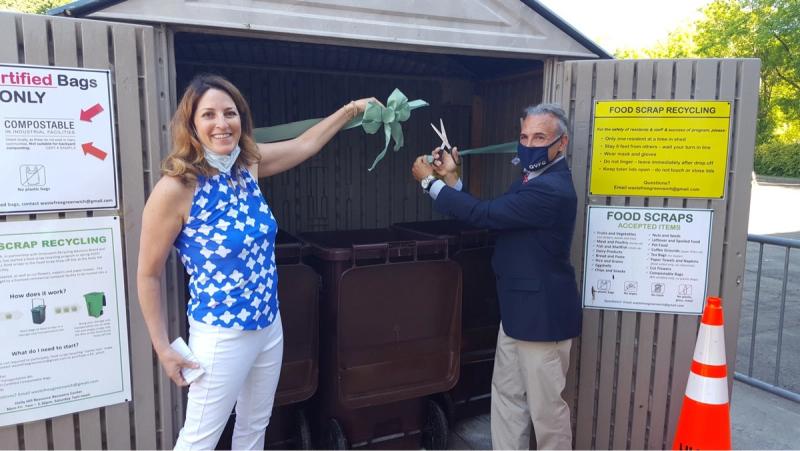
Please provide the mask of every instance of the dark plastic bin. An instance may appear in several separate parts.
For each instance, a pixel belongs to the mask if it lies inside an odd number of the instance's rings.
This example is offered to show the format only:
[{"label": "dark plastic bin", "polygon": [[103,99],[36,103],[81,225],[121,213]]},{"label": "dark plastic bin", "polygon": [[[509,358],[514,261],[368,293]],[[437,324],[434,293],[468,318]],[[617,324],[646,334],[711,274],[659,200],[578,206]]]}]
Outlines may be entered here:
[{"label": "dark plastic bin", "polygon": [[408,240],[406,234],[387,229],[372,229],[335,232],[304,233],[299,236],[312,248],[307,262],[322,275],[321,312],[320,387],[313,404],[319,430],[319,446],[324,449],[340,449],[348,447],[366,447],[418,448],[421,442],[427,448],[444,448],[447,438],[447,424],[444,410],[427,396],[450,390],[458,380],[460,337],[461,272],[457,263],[447,260],[447,244],[442,240]]},{"label": "dark plastic bin", "polygon": [[311,268],[302,262],[303,254],[308,250],[296,237],[279,230],[276,241],[276,261],[278,273],[278,296],[284,335],[284,352],[280,379],[275,400],[276,406],[294,404],[307,400],[315,393],[318,383],[319,311],[319,292],[321,284],[320,276]]},{"label": "dark plastic bin", "polygon": [[[320,276],[310,267],[302,263],[303,256],[309,249],[289,233],[279,230],[276,239],[275,253],[278,276],[278,298],[284,337],[283,362],[272,415],[267,431],[265,447],[277,449],[311,449],[311,435],[307,413],[303,403],[317,391],[319,367],[318,360],[319,336],[319,302]],[[230,449],[235,413],[229,421],[216,449]]]},{"label": "dark plastic bin", "polygon": [[462,268],[462,305],[461,366],[459,382],[445,397],[449,419],[453,420],[488,412],[491,392],[491,382],[500,317],[496,289],[496,279],[490,262],[494,248],[495,233],[484,229],[477,229],[459,221],[451,220],[434,221],[398,223],[391,227],[400,232],[419,235],[432,239],[443,239],[448,241],[450,259],[457,262]]}]

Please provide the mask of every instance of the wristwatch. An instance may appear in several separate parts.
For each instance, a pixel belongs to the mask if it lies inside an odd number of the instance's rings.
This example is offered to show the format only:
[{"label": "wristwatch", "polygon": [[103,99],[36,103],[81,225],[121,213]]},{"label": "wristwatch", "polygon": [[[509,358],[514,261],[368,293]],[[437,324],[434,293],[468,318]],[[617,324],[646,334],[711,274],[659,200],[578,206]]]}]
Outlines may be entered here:
[{"label": "wristwatch", "polygon": [[436,179],[433,175],[428,175],[420,181],[421,186],[424,192],[428,193],[433,183]]}]

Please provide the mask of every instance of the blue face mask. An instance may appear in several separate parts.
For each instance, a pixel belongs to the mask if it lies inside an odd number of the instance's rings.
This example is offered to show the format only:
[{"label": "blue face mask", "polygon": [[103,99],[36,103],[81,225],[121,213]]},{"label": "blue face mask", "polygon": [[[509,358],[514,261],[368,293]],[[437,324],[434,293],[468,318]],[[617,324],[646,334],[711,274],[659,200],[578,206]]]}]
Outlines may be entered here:
[{"label": "blue face mask", "polygon": [[519,143],[517,147],[517,156],[512,161],[513,164],[522,166],[523,170],[530,172],[541,169],[548,165],[550,162],[548,158],[548,152],[551,147],[561,140],[564,134],[560,135],[548,145],[543,146],[529,147]]},{"label": "blue face mask", "polygon": [[236,160],[239,155],[241,150],[238,144],[229,155],[223,155],[215,153],[207,148],[204,147],[204,152],[207,163],[222,173],[229,174],[236,161]]}]

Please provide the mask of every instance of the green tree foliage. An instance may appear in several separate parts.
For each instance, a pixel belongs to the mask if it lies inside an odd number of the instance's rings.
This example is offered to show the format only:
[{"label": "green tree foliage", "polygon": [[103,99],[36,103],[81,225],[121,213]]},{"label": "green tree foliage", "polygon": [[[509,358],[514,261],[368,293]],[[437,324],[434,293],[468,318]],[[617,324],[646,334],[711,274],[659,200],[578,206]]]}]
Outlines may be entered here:
[{"label": "green tree foliage", "polygon": [[43,14],[48,10],[71,2],[73,0],[0,0],[0,10],[7,10],[28,13]]},{"label": "green tree foliage", "polygon": [[757,174],[768,175],[800,178],[800,143],[779,143],[764,144],[757,147],[754,162],[754,169]]},{"label": "green tree foliage", "polygon": [[620,59],[647,59],[652,58],[650,54],[648,49],[622,48],[620,49],[616,49],[613,53],[615,58]]},{"label": "green tree foliage", "polygon": [[667,38],[650,49],[623,49],[614,54],[619,58],[677,58],[698,57],[721,58],[760,58],[762,65],[760,92],[760,107],[758,123],[758,143],[800,141],[800,0],[714,0],[702,10],[703,17],[690,26],[680,28],[670,33]]},{"label": "green tree foliage", "polygon": [[659,41],[653,48],[645,49],[629,49],[631,48],[617,49],[614,53],[616,58],[623,59],[650,59],[673,58],[689,58],[698,57],[694,40],[695,29],[693,25],[688,25],[677,29],[669,33],[665,41]]},{"label": "green tree foliage", "polygon": [[665,42],[658,42],[653,50],[653,58],[694,58],[699,56],[697,52],[697,47],[694,39],[695,31],[694,25],[687,25],[670,32]]},{"label": "green tree foliage", "polygon": [[800,137],[797,132],[800,121],[800,0],[715,0],[703,10],[705,18],[698,22],[695,41],[699,55],[711,57],[751,57],[760,58],[762,63],[760,97],[760,110],[758,128],[758,142],[762,143],[775,140],[784,142],[795,141]]}]

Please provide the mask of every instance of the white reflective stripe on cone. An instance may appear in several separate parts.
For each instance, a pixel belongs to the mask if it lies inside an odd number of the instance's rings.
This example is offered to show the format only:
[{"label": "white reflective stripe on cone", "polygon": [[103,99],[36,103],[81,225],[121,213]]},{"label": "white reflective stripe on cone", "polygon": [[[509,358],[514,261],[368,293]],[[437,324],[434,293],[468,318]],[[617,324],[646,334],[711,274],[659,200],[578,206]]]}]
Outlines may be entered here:
[{"label": "white reflective stripe on cone", "polygon": [[697,340],[693,360],[699,363],[717,366],[726,364],[724,337],[724,330],[723,326],[714,326],[701,324]]},{"label": "white reflective stripe on cone", "polygon": [[686,396],[698,402],[715,405],[728,403],[728,393],[727,378],[712,378],[698,375],[690,371],[686,389]]}]

